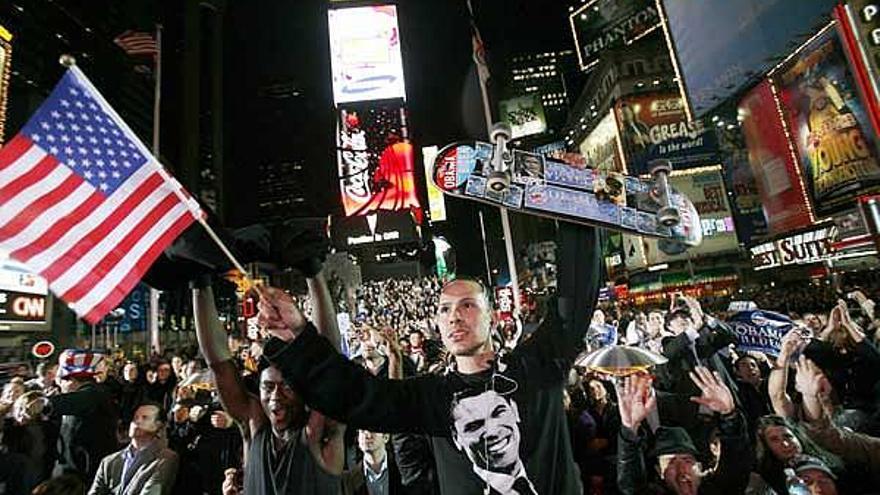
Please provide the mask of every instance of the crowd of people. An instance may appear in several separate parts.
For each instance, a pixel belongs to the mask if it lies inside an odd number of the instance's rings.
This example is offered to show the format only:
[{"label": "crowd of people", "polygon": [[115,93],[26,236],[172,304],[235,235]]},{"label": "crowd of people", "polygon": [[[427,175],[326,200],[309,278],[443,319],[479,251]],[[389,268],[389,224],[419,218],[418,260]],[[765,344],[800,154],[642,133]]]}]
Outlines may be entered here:
[{"label": "crowd of people", "polygon": [[[880,493],[880,356],[873,290],[854,291],[829,305],[798,306],[793,330],[784,336],[778,354],[740,351],[724,313],[706,311],[696,299],[678,294],[665,309],[644,310],[606,306],[590,314],[598,286],[572,284],[595,266],[588,260],[569,268],[562,256],[558,289],[519,323],[498,321],[487,289],[477,280],[444,281],[431,277],[365,282],[351,294],[331,291],[319,273],[309,274],[309,294],[295,299],[279,289],[258,288],[258,324],[265,331],[256,342],[229,336],[216,314],[210,277],[192,281],[193,312],[200,346],[141,361],[116,352],[68,349],[55,360],[38,363],[32,377],[23,368],[3,386],[0,404],[4,417],[0,455],[0,493],[189,494],[427,494],[438,493],[691,494]],[[578,367],[575,358],[592,346],[615,344],[638,347],[667,359],[663,365],[620,371]],[[614,341],[598,342],[590,329],[615,327]]]}]

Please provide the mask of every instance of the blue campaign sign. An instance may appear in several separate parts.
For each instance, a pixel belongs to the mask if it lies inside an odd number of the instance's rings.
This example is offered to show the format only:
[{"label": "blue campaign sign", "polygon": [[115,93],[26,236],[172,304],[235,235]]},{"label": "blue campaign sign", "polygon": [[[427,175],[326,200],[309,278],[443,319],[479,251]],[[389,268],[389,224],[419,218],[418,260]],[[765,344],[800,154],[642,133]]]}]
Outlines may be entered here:
[{"label": "blue campaign sign", "polygon": [[135,331],[145,331],[147,327],[147,316],[149,301],[149,288],[145,285],[141,283],[130,292],[119,307],[125,311],[119,325],[119,331],[124,333]]},{"label": "blue campaign sign", "polygon": [[587,340],[593,345],[597,347],[605,347],[617,344],[618,336],[617,328],[615,326],[607,324],[591,324],[587,334]]},{"label": "blue campaign sign", "polygon": [[794,327],[791,319],[781,314],[769,311],[759,310],[740,311],[729,318],[727,322],[736,334],[738,340],[737,349],[743,351],[759,351],[772,356],[778,356],[782,337]]}]

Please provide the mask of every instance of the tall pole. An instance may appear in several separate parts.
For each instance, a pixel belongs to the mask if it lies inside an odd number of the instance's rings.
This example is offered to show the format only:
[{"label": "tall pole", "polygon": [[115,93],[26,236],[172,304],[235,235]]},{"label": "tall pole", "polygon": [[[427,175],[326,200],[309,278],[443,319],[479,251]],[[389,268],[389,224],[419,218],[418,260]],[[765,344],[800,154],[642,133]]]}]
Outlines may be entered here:
[{"label": "tall pole", "polygon": [[[491,135],[493,121],[487,83],[490,75],[485,56],[485,47],[476,25],[476,21],[473,12],[471,0],[467,0],[467,5],[471,18],[473,32],[472,37],[474,52],[474,59],[476,63],[481,92],[485,120],[487,128],[487,134]],[[507,208],[499,205],[499,210],[501,218],[509,274],[514,297],[514,308],[517,315],[521,310],[521,299],[513,247],[513,241]]]},{"label": "tall pole", "polygon": [[494,283],[492,277],[488,254],[487,241],[486,237],[484,219],[483,212],[480,210],[478,213],[480,224],[484,255],[485,264],[487,276],[487,285],[491,286],[495,284]]},{"label": "tall pole", "polygon": [[[154,157],[160,157],[160,115],[161,93],[162,24],[156,24],[156,41],[157,51],[155,56],[154,71],[155,80],[154,93],[153,122],[152,149]],[[151,349],[155,349],[157,353],[161,353],[161,347],[159,329],[158,312],[160,291],[151,287],[149,297],[149,328],[146,353],[147,358],[149,358]]]}]

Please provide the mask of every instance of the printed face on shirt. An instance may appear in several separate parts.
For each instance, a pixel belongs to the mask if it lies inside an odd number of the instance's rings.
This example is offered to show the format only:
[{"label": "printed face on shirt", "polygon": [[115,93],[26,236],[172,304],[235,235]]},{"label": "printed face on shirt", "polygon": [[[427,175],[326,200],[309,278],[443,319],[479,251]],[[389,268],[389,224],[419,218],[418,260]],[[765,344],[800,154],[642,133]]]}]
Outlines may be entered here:
[{"label": "printed face on shirt", "polygon": [[459,398],[453,404],[452,413],[454,424],[453,440],[457,447],[465,452],[471,461],[481,469],[512,474],[519,460],[520,433],[518,427],[520,419],[516,403],[508,400],[493,390],[489,390],[477,395]]},{"label": "printed face on shirt", "polygon": [[691,454],[671,454],[669,455],[663,455],[659,457],[660,470],[665,484],[677,495],[697,495],[702,479],[700,463]]},{"label": "printed face on shirt", "polygon": [[300,398],[285,382],[280,371],[274,365],[262,370],[260,377],[260,399],[264,412],[275,430],[281,431],[298,424],[302,421],[304,414],[304,405]]},{"label": "printed face on shirt", "polygon": [[474,355],[482,350],[489,339],[492,317],[488,306],[488,302],[480,286],[475,282],[466,280],[452,281],[445,286],[441,294],[436,319],[444,345],[453,355],[460,356]]},{"label": "printed face on shirt", "polygon": [[788,427],[784,426],[767,426],[763,433],[763,438],[767,447],[775,457],[783,463],[787,462],[795,456],[802,453],[802,447],[800,441]]}]

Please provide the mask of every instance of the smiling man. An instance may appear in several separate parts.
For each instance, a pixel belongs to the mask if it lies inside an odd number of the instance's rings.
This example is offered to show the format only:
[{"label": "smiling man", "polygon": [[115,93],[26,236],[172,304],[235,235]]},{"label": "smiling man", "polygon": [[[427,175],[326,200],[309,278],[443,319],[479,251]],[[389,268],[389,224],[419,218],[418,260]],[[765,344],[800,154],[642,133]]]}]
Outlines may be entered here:
[{"label": "smiling man", "polygon": [[565,377],[581,347],[598,290],[599,250],[594,229],[560,224],[559,284],[558,297],[533,335],[508,354],[497,355],[491,339],[492,313],[486,289],[476,280],[454,280],[441,289],[436,320],[445,349],[455,358],[451,370],[443,375],[431,375],[401,380],[383,380],[339,356],[301,315],[294,301],[280,290],[269,290],[259,304],[259,323],[273,334],[263,353],[281,371],[285,379],[303,398],[307,405],[351,426],[372,431],[427,433],[431,439],[442,494],[581,494],[582,488],[573,460],[562,399]]}]

